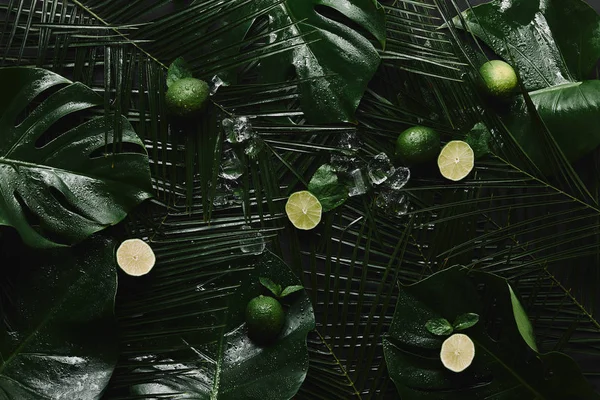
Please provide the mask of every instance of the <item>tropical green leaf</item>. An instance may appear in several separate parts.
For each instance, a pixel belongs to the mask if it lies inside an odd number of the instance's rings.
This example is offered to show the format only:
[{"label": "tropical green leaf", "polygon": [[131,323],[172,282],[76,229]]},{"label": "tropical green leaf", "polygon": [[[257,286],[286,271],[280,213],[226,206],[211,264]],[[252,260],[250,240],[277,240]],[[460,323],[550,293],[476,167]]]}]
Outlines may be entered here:
[{"label": "tropical green leaf", "polygon": [[10,305],[3,304],[3,317],[5,322],[0,329],[3,338],[0,347],[2,357],[0,363],[0,392],[3,399],[33,400],[62,398],[88,400],[99,399],[109,381],[118,357],[118,343],[114,311],[117,280],[113,241],[100,237],[92,238],[71,249],[40,250],[34,251],[16,240],[8,240],[5,235],[0,245],[3,256],[2,282],[11,281],[10,293],[12,301]]},{"label": "tropical green leaf", "polygon": [[[143,145],[127,121],[120,116],[116,117],[122,126],[121,146],[126,144],[132,148],[116,147],[114,119],[99,117],[82,123],[72,114],[101,104],[102,98],[80,83],[74,83],[48,70],[16,67],[0,69],[0,81],[4,83],[4,94],[0,101],[0,224],[15,227],[28,245],[36,247],[53,247],[77,243],[94,233],[122,220],[130,209],[151,195],[147,192],[151,189],[147,155]],[[53,90],[49,96],[38,105],[33,100]],[[75,126],[64,125],[64,117],[76,122]],[[33,110],[20,122],[28,106]],[[118,151],[114,154],[110,154],[113,149]]]},{"label": "tropical green leaf", "polygon": [[[509,287],[504,279],[489,273],[469,270],[462,267],[452,267],[410,286],[403,286],[400,291],[393,321],[388,335],[384,340],[384,351],[391,378],[396,385],[401,396],[412,399],[463,399],[467,396],[476,398],[521,399],[554,399],[559,398],[596,399],[600,398],[585,379],[574,361],[565,354],[555,352],[546,354],[533,353],[522,336],[517,324],[517,318],[521,319],[524,315],[515,316]],[[453,321],[459,315],[475,311],[481,316],[481,322],[470,329],[468,334],[475,344],[475,358],[472,365],[459,374],[444,369],[438,353],[444,339],[430,335],[424,327],[426,322],[433,318],[445,318]],[[491,314],[492,304],[495,309]]]},{"label": "tropical green leaf", "polygon": [[[266,82],[278,82],[285,81],[291,69],[296,77],[305,83],[300,84],[302,109],[311,123],[341,122],[355,121],[354,113],[370,80],[379,66],[380,60],[379,55],[369,39],[355,29],[354,24],[367,32],[383,46],[385,42],[385,13],[375,0],[311,0],[303,1],[287,0],[270,11],[275,40],[292,39],[291,50],[269,57],[261,62],[261,75]],[[338,14],[342,15],[342,22],[338,22]],[[262,2],[273,3],[273,0],[262,0]]]},{"label": "tropical green leaf", "polygon": [[451,334],[454,330],[453,326],[449,321],[444,318],[434,318],[426,322],[425,326],[429,332],[437,336],[446,336]]},{"label": "tropical green leaf", "polygon": [[298,292],[305,289],[304,288],[302,285],[290,285],[292,286],[288,286],[281,292],[281,296],[282,298]]},{"label": "tropical green leaf", "polygon": [[[464,20],[468,29],[509,63],[515,62],[526,89],[530,91],[563,84],[588,78],[600,56],[600,17],[592,7],[580,0],[553,0],[541,1],[519,0],[512,1],[494,0],[494,1],[467,9],[463,14]],[[455,17],[453,21],[457,27],[463,27],[460,17]]]},{"label": "tropical green leaf", "polygon": [[[237,258],[232,268],[204,272],[206,284],[197,290],[198,302],[191,302],[187,307],[181,303],[177,311],[191,316],[200,313],[205,317],[200,319],[194,318],[198,331],[192,333],[191,329],[160,338],[161,348],[180,349],[171,354],[152,353],[152,346],[141,346],[140,352],[149,351],[148,356],[129,361],[134,379],[144,382],[131,385],[131,393],[142,398],[154,398],[160,395],[168,395],[172,399],[195,399],[200,398],[248,400],[259,397],[272,400],[287,400],[295,394],[304,380],[308,369],[307,335],[314,327],[314,317],[309,298],[306,294],[294,298],[285,309],[286,321],[283,329],[273,345],[262,347],[254,343],[248,338],[244,323],[244,314],[247,303],[262,292],[259,276],[288,285],[297,284],[298,280],[282,260],[270,252],[256,257]],[[172,325],[171,319],[154,319],[161,314],[156,312],[156,317],[149,315],[148,335],[182,327]],[[190,327],[189,317],[184,323]],[[157,255],[162,253],[157,246]]]},{"label": "tropical green leaf", "polygon": [[191,68],[184,59],[183,57],[179,57],[173,61],[170,65],[168,69],[167,76],[167,86],[171,87],[171,84],[180,79],[185,78],[193,77],[192,73]]},{"label": "tropical green leaf", "polygon": [[282,289],[281,285],[277,284],[270,279],[264,277],[260,277],[259,280],[262,286],[263,286],[268,289],[271,293],[277,297],[279,297],[282,293]]},{"label": "tropical green leaf", "polygon": [[[528,93],[537,111],[552,134],[557,144],[569,161],[576,161],[596,148],[600,143],[600,132],[595,128],[600,122],[600,100],[598,96],[600,89],[600,81],[592,80],[555,86]],[[536,126],[534,121],[522,96],[519,96],[512,105],[504,120],[511,132],[532,160],[537,165],[542,169],[546,169],[548,154],[541,145],[539,136],[535,134]]]},{"label": "tropical green leaf", "polygon": [[491,133],[487,127],[483,123],[479,122],[468,132],[464,140],[474,150],[475,159],[480,159],[486,155],[490,154],[490,144],[492,141],[492,137]]},{"label": "tropical green leaf", "polygon": [[511,286],[508,285],[510,296],[511,303],[517,327],[522,337],[531,349],[537,352],[538,350],[532,325],[521,303],[514,292]]},{"label": "tropical green leaf", "polygon": [[333,167],[328,164],[324,164],[315,172],[308,185],[308,190],[314,195],[315,195],[321,204],[324,212],[326,212],[336,208],[343,204],[348,199],[348,190],[346,186],[339,182],[338,177]]},{"label": "tropical green leaf", "polygon": [[452,326],[456,331],[460,331],[465,330],[472,327],[479,322],[479,316],[474,313],[464,313],[466,314],[459,315],[453,323]]},{"label": "tropical green leaf", "polygon": [[[231,82],[236,80],[235,68],[259,60],[259,83],[281,84],[291,78],[301,91],[301,108],[311,123],[354,121],[354,114],[368,84],[380,64],[380,57],[372,41],[384,46],[386,34],[384,9],[374,0],[309,0],[300,2],[293,0],[211,0],[191,5],[168,18],[154,22],[130,36],[151,42],[143,45],[157,59],[168,62],[183,53],[193,68],[195,75],[206,80],[218,75]],[[141,1],[119,8],[100,0],[81,0],[81,4],[111,24],[117,24],[128,14],[131,21],[144,16],[148,19],[157,17],[148,14],[154,9]],[[178,42],[176,57],[172,43]]]}]

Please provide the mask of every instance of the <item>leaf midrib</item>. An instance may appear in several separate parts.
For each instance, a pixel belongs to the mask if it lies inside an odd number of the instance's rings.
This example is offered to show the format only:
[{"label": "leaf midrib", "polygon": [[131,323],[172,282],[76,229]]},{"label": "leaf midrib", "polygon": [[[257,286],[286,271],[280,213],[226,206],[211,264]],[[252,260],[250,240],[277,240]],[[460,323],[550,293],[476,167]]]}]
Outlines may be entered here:
[{"label": "leaf midrib", "polygon": [[54,172],[55,171],[59,171],[68,174],[72,175],[83,176],[97,181],[108,182],[115,184],[122,184],[122,182],[111,179],[92,175],[77,171],[54,167],[48,166],[43,164],[39,164],[7,158],[3,157],[0,157],[0,164],[2,164],[21,167],[25,167],[31,169],[40,169]]}]

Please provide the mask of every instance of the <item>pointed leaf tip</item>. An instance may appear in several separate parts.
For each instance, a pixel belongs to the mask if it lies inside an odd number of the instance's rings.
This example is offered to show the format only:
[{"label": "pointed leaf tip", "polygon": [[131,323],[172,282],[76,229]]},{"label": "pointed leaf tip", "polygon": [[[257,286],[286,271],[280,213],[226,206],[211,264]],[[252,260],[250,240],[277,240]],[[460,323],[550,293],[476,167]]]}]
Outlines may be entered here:
[{"label": "pointed leaf tip", "polygon": [[275,283],[271,279],[264,277],[260,277],[259,280],[262,285],[270,291],[277,297],[280,297],[282,294],[282,289],[280,285]]}]

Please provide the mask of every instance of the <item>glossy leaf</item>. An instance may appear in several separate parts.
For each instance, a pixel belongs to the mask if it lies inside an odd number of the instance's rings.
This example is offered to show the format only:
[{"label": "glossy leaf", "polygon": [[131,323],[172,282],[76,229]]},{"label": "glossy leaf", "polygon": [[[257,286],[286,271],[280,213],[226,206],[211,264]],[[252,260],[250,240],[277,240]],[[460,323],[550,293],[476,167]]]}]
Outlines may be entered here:
[{"label": "glossy leaf", "polygon": [[[95,107],[102,103],[102,98],[81,83],[73,83],[62,77],[47,70],[30,68],[2,68],[0,72],[0,80],[3,84],[3,95],[0,99],[0,225],[14,226],[28,245],[45,248],[76,243],[101,230],[122,220],[130,209],[151,196],[147,191],[151,189],[147,155],[142,143],[125,118],[119,117],[122,128],[122,145],[136,150],[126,150],[113,155],[105,155],[105,150],[110,153],[115,139],[114,118],[98,117],[68,128],[63,127],[66,120],[78,122],[73,113]],[[37,106],[34,100],[54,89],[58,89]],[[19,119],[28,106],[34,110],[21,122]]]},{"label": "glossy leaf", "polygon": [[[600,16],[582,0],[521,0],[507,1],[495,0],[466,10],[463,14],[468,29],[509,63],[515,62],[527,91],[536,90],[569,82],[588,79],[600,55]],[[458,28],[462,26],[459,18],[455,16],[454,23]]]},{"label": "glossy leaf", "polygon": [[188,78],[192,77],[192,73],[191,68],[184,59],[183,57],[179,57],[171,63],[168,69],[167,76],[167,80],[166,82],[169,87],[176,81],[183,78]]},{"label": "glossy leaf", "polygon": [[532,325],[528,318],[524,309],[510,285],[508,285],[510,296],[511,303],[513,310],[517,327],[521,335],[530,348],[534,350],[534,351],[538,351],[537,345],[536,343]]},{"label": "glossy leaf", "polygon": [[479,122],[468,132],[464,140],[474,150],[475,159],[480,159],[486,155],[490,154],[490,145],[492,138],[491,133],[483,123]]},{"label": "glossy leaf", "polygon": [[288,286],[281,292],[281,296],[282,298],[298,292],[304,290],[304,287],[301,285],[290,285],[292,286]]},{"label": "glossy leaf", "polygon": [[[461,267],[452,267],[415,284],[401,288],[389,334],[384,340],[384,352],[390,375],[402,398],[441,400],[473,398],[516,399],[599,399],[572,359],[563,353],[538,354],[530,349],[517,326],[517,320],[523,318],[523,314],[515,315],[509,287],[506,280],[488,273],[469,270]],[[439,352],[444,338],[431,335],[425,328],[426,322],[434,318],[456,319],[460,315],[475,311],[480,315],[481,321],[466,332],[475,344],[475,360],[464,372],[457,374],[444,368],[439,357]]]},{"label": "glossy leaf", "polygon": [[339,181],[336,173],[332,166],[324,164],[315,172],[308,185],[308,190],[318,199],[322,206],[324,212],[326,212],[336,208],[343,204],[348,199],[348,189]]},{"label": "glossy leaf", "polygon": [[[269,57],[261,62],[261,75],[264,82],[282,82],[292,75],[300,81],[301,99],[301,107],[311,123],[343,122],[354,121],[354,114],[370,80],[379,66],[380,58],[370,39],[376,39],[382,47],[385,43],[385,12],[374,0],[287,0],[273,8],[269,13],[273,30],[272,42],[289,40],[289,50]],[[368,38],[355,29],[354,25],[358,26],[368,33]],[[251,3],[266,5],[272,0],[260,0]]]},{"label": "glossy leaf", "polygon": [[[191,304],[190,313],[205,309],[209,310],[199,322],[205,324],[199,336],[192,337],[183,330],[164,339],[163,348],[181,348],[176,358],[163,359],[161,353],[145,357],[156,361],[149,363],[137,361],[140,366],[134,373],[140,376],[148,375],[153,377],[152,383],[132,385],[132,394],[154,398],[160,393],[172,399],[207,399],[248,400],[252,399],[287,400],[293,397],[305,378],[308,368],[307,335],[315,326],[313,311],[308,296],[303,292],[301,296],[295,296],[285,308],[286,320],[282,331],[274,344],[264,347],[258,346],[248,338],[244,322],[244,312],[248,301],[261,293],[260,277],[266,277],[271,280],[285,285],[298,284],[298,280],[282,260],[268,252],[255,258],[238,259],[234,269],[222,273],[210,282],[211,286],[217,288],[213,293],[207,289],[205,304]],[[240,286],[231,296],[226,296],[226,288]],[[162,322],[166,331],[174,328],[168,319]],[[137,360],[132,360],[134,367]]]},{"label": "glossy leaf", "polygon": [[453,323],[452,326],[456,331],[460,331],[465,330],[472,327],[477,324],[479,320],[479,316],[474,313],[464,313],[466,314],[459,315]]},{"label": "glossy leaf", "polygon": [[264,277],[260,277],[259,280],[262,285],[263,286],[268,289],[271,293],[277,297],[278,297],[282,294],[282,290],[281,285],[277,284],[270,279]]},{"label": "glossy leaf", "polygon": [[2,261],[11,267],[2,271],[3,281],[9,276],[14,285],[10,289],[12,303],[4,311],[5,324],[1,326],[0,398],[26,400],[55,399],[73,399],[86,400],[99,399],[112,374],[117,358],[117,336],[114,317],[114,304],[117,287],[116,265],[114,259],[114,245],[112,241],[101,238],[92,238],[72,249],[44,250],[32,251],[24,245],[4,240],[0,248],[5,257]]},{"label": "glossy leaf", "polygon": [[446,336],[451,334],[454,330],[453,326],[449,321],[444,318],[434,318],[426,322],[425,326],[429,332],[437,336]]},{"label": "glossy leaf", "polygon": [[[536,91],[529,94],[538,112],[564,154],[569,161],[575,161],[590,152],[600,144],[600,132],[596,128],[600,123],[600,81],[593,80],[562,85]],[[520,95],[512,105],[504,120],[512,134],[532,160],[543,170],[547,164],[546,156],[538,136],[535,131],[537,127],[527,108],[526,102]]]}]

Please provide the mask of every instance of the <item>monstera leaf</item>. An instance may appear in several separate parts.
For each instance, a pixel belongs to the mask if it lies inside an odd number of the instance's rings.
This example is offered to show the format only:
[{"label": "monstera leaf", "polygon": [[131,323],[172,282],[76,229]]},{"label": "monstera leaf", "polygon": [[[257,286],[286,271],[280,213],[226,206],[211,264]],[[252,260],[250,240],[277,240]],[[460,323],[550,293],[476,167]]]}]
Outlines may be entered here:
[{"label": "monstera leaf", "polygon": [[12,281],[9,291],[12,303],[3,305],[2,339],[0,343],[0,398],[26,400],[57,399],[90,400],[99,399],[112,374],[117,358],[117,335],[115,330],[114,305],[117,285],[113,242],[103,238],[90,239],[73,248],[32,251],[17,240],[7,240],[3,237],[1,248],[3,256],[2,282]]},{"label": "monstera leaf", "polygon": [[[291,294],[284,299],[286,321],[282,331],[274,343],[266,346],[259,346],[248,338],[244,322],[244,314],[247,303],[255,296],[267,293],[265,287],[261,285],[260,278],[268,278],[282,287],[298,285],[299,281],[285,263],[270,252],[257,256],[246,256],[231,262],[229,266],[217,267],[206,266],[202,272],[203,283],[191,286],[193,295],[178,294],[186,303],[177,305],[177,312],[188,317],[180,320],[172,318],[161,320],[163,309],[176,306],[167,304],[135,321],[131,326],[140,326],[144,328],[146,340],[140,344],[139,353],[128,363],[133,370],[125,381],[146,382],[132,385],[131,394],[146,398],[193,399],[248,400],[253,399],[276,400],[287,400],[293,397],[304,380],[308,369],[307,333],[316,326],[310,300],[304,291]],[[162,283],[163,291],[152,293],[160,299],[169,287]],[[190,277],[194,273],[187,273],[188,285]],[[160,259],[161,252],[158,248],[156,253]],[[153,348],[161,351],[153,354]],[[172,349],[167,355],[165,349]],[[183,290],[180,285],[177,293]],[[124,335],[131,334],[125,330]]]},{"label": "monstera leaf", "polygon": [[[468,29],[508,62],[513,64],[519,72],[523,85],[530,93],[531,98],[538,112],[564,154],[569,161],[576,161],[600,145],[600,136],[594,128],[600,118],[597,96],[600,85],[597,81],[581,81],[589,77],[600,55],[600,17],[591,7],[581,0],[525,0],[503,1],[498,0],[475,7],[462,13]],[[538,129],[522,96],[517,96],[505,118],[505,122],[525,152],[542,171],[550,172],[549,162],[540,137],[534,130]],[[461,28],[460,18],[456,17],[453,22]]]},{"label": "monstera leaf", "polygon": [[[468,29],[508,62],[515,62],[527,91],[536,90],[588,78],[600,56],[600,16],[582,0],[495,0],[466,10],[463,14]],[[457,27],[462,27],[459,17],[455,17],[454,22]]]},{"label": "monstera leaf", "polygon": [[[150,179],[147,155],[142,143],[126,119],[122,119],[122,145],[135,151],[104,155],[105,145],[110,153],[114,139],[113,118],[98,117],[65,129],[65,124],[77,117],[72,114],[102,104],[102,98],[84,85],[72,82],[48,70],[29,68],[4,68],[0,70],[3,93],[0,99],[0,224],[15,227],[27,245],[46,248],[77,243],[94,233],[122,220],[131,208],[149,197]],[[26,109],[32,110],[26,115]]]},{"label": "monstera leaf", "polygon": [[264,83],[284,82],[292,76],[300,82],[302,109],[311,123],[320,123],[354,121],[354,114],[368,84],[380,64],[380,58],[370,39],[376,40],[382,47],[385,43],[385,14],[383,9],[375,0],[285,0],[281,1],[267,0],[243,1],[230,1],[229,10],[219,15],[219,26],[228,25],[227,33],[218,37],[210,45],[210,50],[202,53],[209,53],[216,48],[223,48],[216,57],[230,56],[238,49],[232,48],[231,43],[236,43],[243,39],[258,15],[268,15],[271,31],[266,48],[276,46],[276,43],[283,43],[281,51],[260,61],[260,80]]},{"label": "monstera leaf", "polygon": [[369,40],[350,26],[339,22],[330,16],[339,13],[368,32],[384,46],[385,40],[385,22],[383,8],[378,8],[377,2],[372,0],[311,0],[301,1],[289,0],[273,9],[270,13],[276,33],[274,40],[282,40],[294,37],[291,50],[271,57],[262,61],[262,75],[268,82],[279,82],[284,80],[292,67],[297,78],[303,81],[301,85],[301,107],[312,123],[341,122],[354,121],[354,113],[370,80],[379,66],[380,60],[377,52]]},{"label": "monstera leaf", "polygon": [[[447,400],[471,398],[476,399],[566,399],[600,399],[583,376],[574,361],[565,354],[555,352],[546,354],[537,354],[530,324],[518,300],[505,280],[492,274],[468,270],[461,267],[452,267],[413,285],[401,287],[393,321],[388,335],[384,340],[384,352],[390,375],[402,398],[412,399]],[[444,337],[435,336],[425,328],[428,321],[443,318],[453,322],[458,316],[467,313],[478,313],[481,319],[476,325],[464,331],[475,343],[475,356],[473,364],[459,374],[446,369],[440,359],[440,351]]]},{"label": "monstera leaf", "polygon": [[[597,128],[600,124],[600,80],[588,81],[564,84],[536,91],[529,93],[532,101],[558,145],[568,160],[575,161],[588,153],[600,144],[600,133]],[[519,96],[511,106],[510,111],[505,118],[507,126],[535,164],[543,170],[548,170],[545,152],[538,135],[534,132],[537,128],[535,122],[530,116],[529,111],[523,97]]]}]

